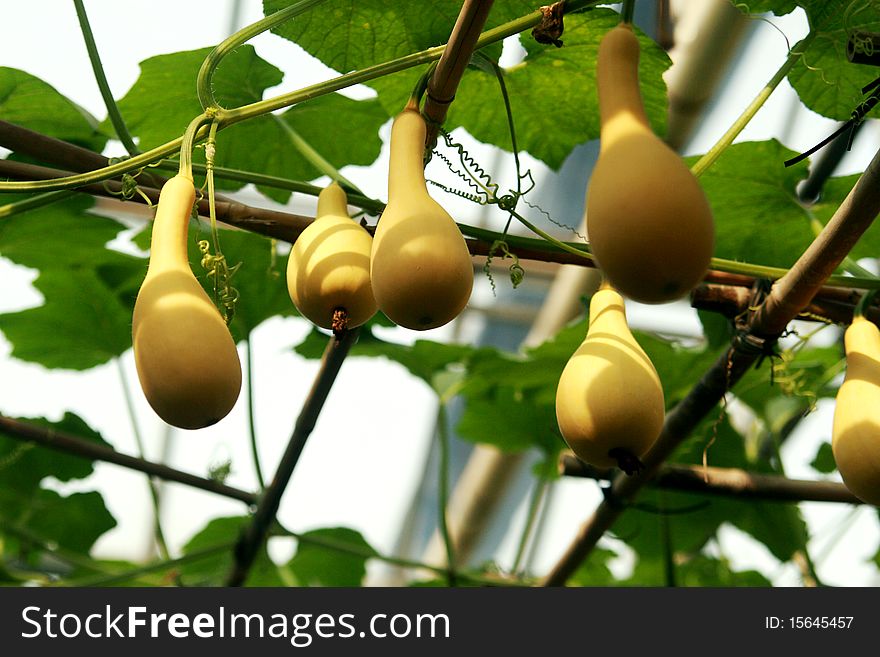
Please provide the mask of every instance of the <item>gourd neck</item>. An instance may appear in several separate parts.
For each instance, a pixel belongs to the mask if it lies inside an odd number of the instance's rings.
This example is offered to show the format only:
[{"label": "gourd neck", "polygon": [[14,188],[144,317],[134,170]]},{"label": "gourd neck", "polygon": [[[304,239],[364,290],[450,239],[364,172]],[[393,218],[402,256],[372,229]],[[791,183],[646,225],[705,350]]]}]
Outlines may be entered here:
[{"label": "gourd neck", "polygon": [[406,198],[413,194],[421,192],[427,195],[427,189],[424,177],[424,152],[426,133],[426,125],[418,110],[406,109],[394,119],[391,135],[388,197],[389,203]]},{"label": "gourd neck", "polygon": [[347,206],[347,196],[345,192],[338,183],[333,182],[321,191],[318,197],[318,202],[316,216],[316,220],[328,215],[345,217],[349,216]]},{"label": "gourd neck", "polygon": [[618,336],[630,333],[626,318],[625,305],[623,297],[613,289],[603,287],[592,296],[590,304],[590,322],[587,337],[592,333],[601,332],[611,332]]},{"label": "gourd neck", "polygon": [[623,128],[634,128],[638,127],[649,129],[649,123],[644,110],[639,83],[639,43],[629,24],[621,24],[609,31],[602,40],[599,47],[597,74],[597,81],[600,111],[601,135],[603,145],[607,138],[615,136]]},{"label": "gourd neck", "polygon": [[154,221],[151,240],[151,249],[149,269],[155,271],[159,269],[176,268],[189,268],[187,250],[188,225],[195,197],[195,189],[191,178],[178,174],[167,181],[162,187]]}]

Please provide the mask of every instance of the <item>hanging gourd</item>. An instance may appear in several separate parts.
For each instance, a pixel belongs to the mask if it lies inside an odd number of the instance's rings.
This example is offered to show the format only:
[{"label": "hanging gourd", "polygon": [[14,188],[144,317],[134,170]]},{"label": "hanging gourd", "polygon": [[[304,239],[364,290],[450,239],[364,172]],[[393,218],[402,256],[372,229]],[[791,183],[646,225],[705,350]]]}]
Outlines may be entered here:
[{"label": "hanging gourd", "polygon": [[846,372],[844,380],[837,394],[832,427],[832,451],[839,472],[846,486],[853,494],[866,503],[880,506],[880,414],[880,331],[875,324],[858,313],[844,333],[846,360]]},{"label": "hanging gourd", "polygon": [[375,230],[371,256],[371,278],[373,293],[380,309],[396,324],[415,330],[426,330],[441,326],[456,318],[468,303],[473,284],[473,264],[465,241],[453,218],[428,194],[424,174],[424,157],[426,125],[415,102],[411,102],[394,120],[391,130],[388,201]]},{"label": "hanging gourd", "polygon": [[372,293],[370,277],[370,258],[373,238],[363,227],[350,218],[347,209],[347,195],[335,181],[319,193],[316,219],[297,238],[291,251],[287,269],[287,284],[291,299],[301,314],[317,326],[337,331],[362,325],[376,313],[377,305]]},{"label": "hanging gourd", "polygon": [[147,274],[138,294],[134,310],[132,334],[135,362],[140,383],[150,405],[163,420],[174,426],[185,429],[198,429],[214,424],[227,415],[236,402],[241,389],[241,369],[236,346],[223,318],[190,269],[187,254],[188,225],[195,197],[194,181],[186,175],[178,174],[167,181],[162,187],[152,231],[150,260]]},{"label": "hanging gourd", "polygon": [[597,62],[597,77],[600,111],[600,155],[589,182],[587,196],[587,233],[592,252],[599,266],[614,286],[627,297],[645,303],[662,303],[677,299],[688,293],[704,276],[714,250],[714,227],[709,204],[696,179],[680,157],[653,134],[644,111],[638,79],[639,43],[630,24],[620,24],[608,32],[600,43]]},{"label": "hanging gourd", "polygon": [[659,377],[650,359],[635,339],[628,327],[623,297],[607,284],[590,298],[589,325],[585,339],[567,363],[559,380],[556,396],[556,415],[561,434],[572,451],[584,462],[600,468],[619,466],[630,474],[641,468],[640,460],[659,436],[665,417],[664,395]]}]

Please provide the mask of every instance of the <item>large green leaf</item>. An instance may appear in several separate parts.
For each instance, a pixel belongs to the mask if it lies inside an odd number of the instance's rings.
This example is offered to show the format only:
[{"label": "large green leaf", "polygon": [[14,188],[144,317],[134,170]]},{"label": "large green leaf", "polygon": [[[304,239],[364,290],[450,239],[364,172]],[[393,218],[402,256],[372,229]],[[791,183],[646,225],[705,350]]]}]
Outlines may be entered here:
[{"label": "large green leaf", "polygon": [[[151,57],[140,63],[140,75],[133,86],[118,103],[129,129],[138,139],[142,150],[157,146],[181,136],[191,120],[203,112],[196,91],[196,77],[202,62],[212,49],[206,48]],[[218,102],[227,108],[259,101],[265,88],[279,84],[282,79],[282,72],[258,57],[252,46],[244,45],[225,58],[216,73],[213,87]]]},{"label": "large green leaf", "polygon": [[[504,78],[510,98],[519,147],[558,171],[574,146],[599,137],[599,118],[595,68],[598,45],[605,33],[619,22],[619,15],[609,10],[597,9],[586,14],[566,16],[563,48],[540,44],[532,39],[523,40],[528,56],[520,63],[504,70]],[[506,114],[495,75],[474,69],[464,77],[451,107],[447,129],[461,125],[476,138],[509,151],[511,146]],[[641,47],[639,74],[644,108],[657,134],[665,134],[665,119],[667,112],[666,87],[661,76],[669,65],[669,59],[656,43],[639,32]]]},{"label": "large green leaf", "polygon": [[799,3],[795,0],[752,0],[749,2],[733,2],[737,9],[745,13],[758,14],[760,13],[771,12],[778,16],[786,15],[798,7]]},{"label": "large green leaf", "polygon": [[287,566],[300,586],[353,587],[360,586],[366,573],[366,563],[370,555],[374,555],[375,551],[357,531],[342,527],[313,530],[305,533],[299,541],[296,553]]},{"label": "large green leaf", "polygon": [[96,492],[74,493],[66,497],[50,490],[38,489],[27,494],[22,494],[0,486],[0,533],[4,524],[23,527],[30,533],[45,541],[54,543],[69,550],[87,554],[98,538],[117,525],[116,521],[107,509],[102,496]]},{"label": "large green leaf", "polygon": [[106,143],[106,136],[99,131],[97,120],[81,107],[69,100],[45,82],[21,70],[0,66],[0,119],[25,127],[29,129],[97,151],[101,151]]},{"label": "large green leaf", "polygon": [[[93,471],[93,461],[77,455],[72,455],[6,436],[0,430],[0,488],[14,489],[26,496],[36,490],[43,479],[50,476],[61,481],[87,478]],[[107,445],[103,438],[75,414],[68,412],[58,422],[51,422],[43,418],[18,418],[23,422],[45,426],[74,435],[91,442]]]},{"label": "large green leaf", "polygon": [[[181,579],[185,585],[196,586],[220,586],[224,584],[233,567],[233,547],[239,536],[241,530],[252,520],[248,517],[240,516],[213,518],[185,544],[182,554],[193,556],[193,560],[183,564],[179,568]],[[282,586],[282,581],[279,576],[277,566],[272,562],[264,545],[258,552],[246,581],[246,586]],[[198,553],[204,553],[205,557],[195,558]]]},{"label": "large green leaf", "polygon": [[42,272],[33,284],[45,298],[44,305],[12,313],[0,314],[0,329],[12,345],[12,355],[19,359],[40,364],[49,368],[84,370],[106,362],[127,350],[131,344],[131,312],[92,269],[51,269]]},{"label": "large green leaf", "polygon": [[[234,126],[218,136],[217,165],[300,180],[313,180],[324,173],[304,157],[297,144],[300,139],[337,169],[350,165],[369,165],[378,157],[382,144],[377,131],[389,117],[376,99],[353,100],[337,94],[327,94],[297,105],[280,115],[263,116]],[[274,199],[283,202],[289,198],[290,192],[266,187],[258,187],[262,192]],[[344,138],[340,138],[340,126],[344,126]],[[229,188],[229,183],[224,182],[222,186]]]},{"label": "large green leaf", "polygon": [[[294,42],[331,68],[342,73],[357,70],[445,43],[448,39],[461,7],[459,0],[436,0],[426,3],[417,3],[401,0],[327,0],[316,9],[305,13],[274,28],[273,32]],[[530,13],[537,8],[526,0],[508,0],[494,5],[486,23],[487,29],[518,16]],[[293,4],[296,0],[263,0],[264,13],[268,15]]]},{"label": "large green leaf", "polygon": [[[815,112],[833,119],[847,120],[864,98],[861,89],[877,77],[877,67],[864,64],[853,64],[847,58],[847,43],[854,32],[880,32],[880,8],[870,0],[803,0],[800,4],[806,8],[811,28],[816,34],[815,40],[804,50],[801,42],[793,47],[795,51],[805,50],[803,55],[788,75],[789,80],[804,104]],[[825,135],[817,135],[817,143]]]},{"label": "large green leaf", "polygon": [[[87,213],[94,206],[94,200],[87,196],[77,196],[0,220],[0,255],[22,265],[38,269],[64,269],[72,267],[93,267],[98,264],[119,265],[134,264],[135,259],[118,251],[105,248],[108,242],[116,238],[125,226],[114,219]],[[1,202],[13,202],[26,197],[22,195],[5,195],[0,198]]]},{"label": "large green leaf", "polygon": [[[358,101],[335,94],[313,99],[295,106],[282,114],[263,116],[234,125],[218,134],[216,165],[306,181],[319,177],[322,173],[297,150],[291,135],[292,130],[334,166],[341,167],[350,164],[368,165],[378,157],[381,147],[377,129],[388,119],[376,99]],[[211,49],[202,49],[152,57],[141,63],[141,74],[134,86],[118,103],[128,122],[129,128],[144,148],[153,147],[180,137],[191,120],[202,111],[195,91],[195,81],[202,62]],[[256,102],[262,98],[265,90],[282,82],[282,72],[259,57],[250,45],[241,47],[225,58],[217,71],[214,84],[215,95],[220,104],[230,108]],[[266,187],[263,192],[278,201],[285,202],[291,193]],[[239,189],[243,184],[217,179],[217,186],[223,189]],[[339,127],[344,125],[350,138],[338,139]]]},{"label": "large green leaf", "polygon": [[795,189],[798,182],[806,176],[806,163],[785,168],[782,163],[795,154],[775,140],[759,142],[747,142],[732,145],[700,179],[713,211],[716,231],[715,256],[766,265],[787,267],[792,265],[812,240],[809,216],[797,200]]},{"label": "large green leaf", "polygon": [[[518,146],[557,170],[576,145],[598,137],[599,127],[595,75],[596,51],[603,34],[620,20],[618,14],[609,10],[596,9],[586,13],[566,16],[564,47],[540,44],[526,34],[519,38],[528,53],[524,61],[503,71],[517,125]],[[446,42],[461,5],[453,0],[429,3],[391,2],[384,0],[331,0],[318,12],[311,12],[281,25],[276,32],[295,42],[335,70],[345,72],[370,66]],[[461,82],[446,127],[464,126],[478,140],[510,150],[511,146],[505,111],[495,75],[470,68]],[[646,110],[657,133],[665,132],[666,90],[661,75],[670,63],[662,49],[641,34],[640,74]],[[389,115],[401,110],[425,67],[420,67],[373,80],[369,84],[378,91],[379,98]],[[534,11],[535,6],[526,2],[495,3],[486,23],[486,29]],[[288,0],[264,0],[266,14],[290,4]],[[491,60],[497,61],[500,50],[496,46],[482,50]],[[325,23],[332,14],[334,27],[328,31]]]}]

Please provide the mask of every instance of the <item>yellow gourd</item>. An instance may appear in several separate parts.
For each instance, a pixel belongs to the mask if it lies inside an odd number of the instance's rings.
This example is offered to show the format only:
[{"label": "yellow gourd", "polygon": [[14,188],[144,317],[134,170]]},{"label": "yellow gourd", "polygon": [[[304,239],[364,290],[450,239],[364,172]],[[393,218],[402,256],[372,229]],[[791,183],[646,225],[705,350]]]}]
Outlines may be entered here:
[{"label": "yellow gourd", "polygon": [[880,329],[863,316],[856,316],[846,331],[844,337],[846,356],[846,373],[844,381],[837,394],[832,427],[832,451],[839,471],[847,488],[856,496],[866,503],[880,506]]},{"label": "yellow gourd", "polygon": [[700,186],[681,158],[653,134],[644,111],[638,81],[639,43],[629,24],[620,24],[602,38],[598,53],[597,76],[600,110],[600,154],[588,185],[587,202],[587,232],[591,248],[599,266],[617,290],[629,298],[646,303],[660,303],[674,300],[688,293],[704,276],[714,250],[714,228],[710,206]]},{"label": "yellow gourd", "polygon": [[442,326],[458,316],[468,302],[473,284],[473,264],[463,236],[451,216],[428,194],[423,169],[426,125],[417,108],[411,104],[394,119],[391,135],[388,202],[375,231],[371,257],[371,277],[373,292],[380,308],[395,324],[417,330],[425,330]]},{"label": "yellow gourd", "polygon": [[662,428],[665,412],[663,389],[655,368],[630,331],[627,323],[623,297],[611,287],[603,286],[590,300],[589,328],[585,339],[565,366],[557,387],[556,412],[559,428],[567,444],[580,459],[594,466],[603,468],[618,465],[627,471],[636,470],[641,464],[632,458],[640,459],[656,440]]},{"label": "yellow gourd", "polygon": [[291,251],[287,269],[287,281],[290,297],[301,314],[316,325],[326,329],[352,328],[363,324],[375,314],[377,306],[372,293],[370,278],[370,257],[373,237],[348,215],[346,193],[335,181],[319,194],[316,220],[297,237]]},{"label": "yellow gourd", "polygon": [[222,317],[193,274],[188,263],[186,242],[189,220],[195,195],[192,178],[178,174],[166,182],[162,188],[153,226],[149,267],[135,304],[132,334],[135,360],[139,379],[147,400],[159,416],[170,425],[185,429],[198,429],[214,424],[227,415],[237,400],[241,385],[241,368],[235,344]]}]

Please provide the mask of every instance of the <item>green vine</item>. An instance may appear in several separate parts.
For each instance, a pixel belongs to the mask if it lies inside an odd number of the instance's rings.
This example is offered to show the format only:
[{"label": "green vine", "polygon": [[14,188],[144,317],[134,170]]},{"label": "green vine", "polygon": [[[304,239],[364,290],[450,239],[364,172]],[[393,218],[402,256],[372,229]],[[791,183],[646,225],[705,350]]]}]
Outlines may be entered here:
[{"label": "green vine", "polygon": [[[230,268],[222,251],[216,217],[215,194],[213,167],[216,151],[216,140],[217,122],[212,122],[207,143],[205,147],[207,167],[207,186],[208,190],[211,243],[207,240],[199,240],[198,245],[199,249],[202,254],[201,265],[206,271],[213,288],[215,302],[228,326],[233,319],[239,298],[239,292],[229,283],[241,265],[241,262]],[[212,242],[214,251],[211,253]]]}]

